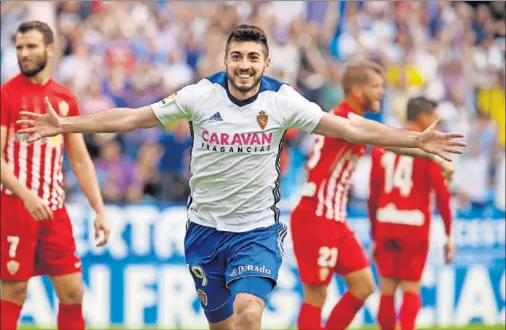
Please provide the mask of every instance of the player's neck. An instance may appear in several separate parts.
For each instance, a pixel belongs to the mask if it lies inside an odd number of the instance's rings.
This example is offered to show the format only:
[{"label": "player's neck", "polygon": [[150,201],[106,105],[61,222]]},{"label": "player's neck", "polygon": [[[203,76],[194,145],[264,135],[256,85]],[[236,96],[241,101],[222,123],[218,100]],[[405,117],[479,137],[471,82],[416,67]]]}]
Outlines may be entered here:
[{"label": "player's neck", "polygon": [[252,89],[246,92],[241,92],[229,84],[228,85],[228,90],[230,94],[231,95],[235,98],[240,101],[243,101],[248,99],[254,96],[259,93],[260,88],[260,84],[259,84]]},{"label": "player's neck", "polygon": [[363,106],[357,101],[351,97],[348,97],[344,99],[344,101],[353,111],[355,113],[361,116],[363,116],[365,111],[363,110]]},{"label": "player's neck", "polygon": [[51,78],[50,72],[48,67],[46,66],[43,70],[36,75],[31,77],[26,77],[31,83],[42,86],[46,84]]}]

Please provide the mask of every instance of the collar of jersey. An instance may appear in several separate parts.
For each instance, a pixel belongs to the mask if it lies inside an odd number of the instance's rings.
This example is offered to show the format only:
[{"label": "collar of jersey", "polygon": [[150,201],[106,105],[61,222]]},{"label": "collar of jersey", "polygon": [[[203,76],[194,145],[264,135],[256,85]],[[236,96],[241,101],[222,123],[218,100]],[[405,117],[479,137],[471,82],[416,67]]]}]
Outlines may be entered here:
[{"label": "collar of jersey", "polygon": [[240,100],[234,97],[230,92],[228,86],[228,82],[229,81],[225,80],[225,87],[227,94],[228,97],[231,102],[240,107],[242,107],[250,104],[254,102],[255,101],[262,90],[262,85],[263,81],[261,81],[260,86],[259,92],[256,93],[256,94],[249,98],[244,100]]},{"label": "collar of jersey", "polygon": [[213,83],[216,83],[222,86],[226,91],[228,99],[238,107],[243,107],[252,103],[256,100],[259,94],[265,91],[269,91],[278,92],[281,86],[285,84],[275,79],[263,75],[260,84],[259,92],[251,97],[245,100],[239,100],[232,95],[231,94],[228,88],[228,82],[226,78],[226,72],[222,71],[214,74],[206,78]]},{"label": "collar of jersey", "polygon": [[42,85],[36,84],[32,82],[29,78],[20,73],[19,76],[27,83],[36,87],[44,88],[48,86],[52,83],[53,79],[50,77],[47,82]]},{"label": "collar of jersey", "polygon": [[351,112],[352,113],[356,114],[356,112],[354,110],[347,102],[343,100],[336,109],[337,110],[336,113],[340,111],[339,110],[343,111],[347,114],[346,115]]}]

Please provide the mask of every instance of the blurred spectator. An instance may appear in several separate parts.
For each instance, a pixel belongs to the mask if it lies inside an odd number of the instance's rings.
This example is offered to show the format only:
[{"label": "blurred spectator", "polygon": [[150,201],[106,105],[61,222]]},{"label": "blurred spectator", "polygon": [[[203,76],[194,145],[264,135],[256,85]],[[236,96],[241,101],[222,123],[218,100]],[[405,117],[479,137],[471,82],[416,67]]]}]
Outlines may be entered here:
[{"label": "blurred spectator", "polygon": [[446,131],[457,132],[467,135],[470,129],[471,121],[475,113],[474,108],[472,111],[466,104],[464,91],[458,86],[449,86],[448,94],[444,101],[439,104],[437,108],[440,116],[444,119]]},{"label": "blurred spectator", "polygon": [[102,193],[105,201],[112,202],[123,202],[127,200],[132,200],[132,196],[136,196],[136,190],[138,190],[141,183],[137,179],[134,172],[135,166],[133,162],[121,153],[121,147],[117,140],[118,139],[111,139],[102,145],[99,156],[95,161],[96,170],[99,175],[104,177],[103,185],[101,187]]},{"label": "blurred spectator", "polygon": [[497,139],[497,129],[495,123],[489,120],[488,116],[479,110],[476,117],[472,122],[472,125],[467,135],[466,139],[468,144],[463,156],[458,163],[455,175],[455,184],[460,200],[462,207],[468,207],[469,205],[480,208],[485,207],[489,201],[489,185],[491,181],[490,174],[492,154],[496,149]]},{"label": "blurred spectator", "polygon": [[161,185],[160,176],[157,167],[160,156],[160,146],[155,142],[146,142],[140,147],[133,174],[135,178],[134,183],[127,192],[126,201],[131,202],[141,201],[148,197],[153,200],[154,200],[161,194]]},{"label": "blurred spectator", "polygon": [[[96,84],[100,82],[97,79],[98,74],[96,70],[96,66],[94,62],[94,59],[90,54],[89,50],[85,44],[81,43],[76,43],[72,52],[68,55],[63,57],[59,69],[57,76],[59,80],[69,85],[73,89],[75,93],[80,94],[85,93],[87,87],[91,84]],[[101,86],[97,86],[96,94],[102,94]]]},{"label": "blurred spectator", "polygon": [[506,174],[505,176],[506,168],[506,158],[503,152],[500,158],[500,160],[498,168],[495,182],[496,186],[495,191],[495,206],[500,210],[504,212],[506,211]]},{"label": "blurred spectator", "polygon": [[189,158],[189,149],[191,145],[191,138],[188,126],[185,122],[179,121],[174,123],[171,132],[162,133],[158,141],[162,150],[162,155],[158,167],[160,173],[161,185],[161,189],[159,199],[165,202],[184,202],[188,196],[187,179],[186,169],[188,165]]},{"label": "blurred spectator", "polygon": [[100,79],[96,77],[90,80],[83,93],[80,100],[80,109],[82,114],[85,115],[115,107],[113,100],[109,97],[102,93]]},{"label": "blurred spectator", "polygon": [[340,84],[341,73],[343,64],[333,59],[328,59],[328,72],[329,76],[327,81],[324,84],[321,91],[319,102],[322,107],[323,111],[328,111],[341,102],[344,98],[344,94]]},{"label": "blurred spectator", "polygon": [[493,120],[499,125],[499,135],[500,143],[503,148],[505,147],[505,141],[506,129],[505,125],[506,107],[506,86],[504,72],[491,72],[489,76],[489,83],[479,90],[477,97],[477,105],[483,112],[488,114],[492,120]]}]

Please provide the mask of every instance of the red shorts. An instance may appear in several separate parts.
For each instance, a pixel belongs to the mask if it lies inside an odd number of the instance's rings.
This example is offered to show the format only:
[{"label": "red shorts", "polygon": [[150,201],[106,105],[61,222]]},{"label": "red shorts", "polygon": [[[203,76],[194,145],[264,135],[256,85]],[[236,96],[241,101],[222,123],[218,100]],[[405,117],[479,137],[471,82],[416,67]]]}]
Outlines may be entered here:
[{"label": "red shorts", "polygon": [[301,280],[304,284],[313,285],[329,284],[334,273],[345,275],[352,272],[368,268],[370,264],[365,251],[361,244],[349,226],[345,223],[332,220],[322,217],[317,217],[312,209],[303,210],[299,207],[294,210],[291,216],[291,231],[295,256],[297,261]]},{"label": "red shorts", "polygon": [[377,239],[376,244],[375,257],[380,276],[385,277],[393,278],[406,281],[420,281],[425,265],[430,244],[426,241],[410,241],[405,239],[401,240],[395,239]]},{"label": "red shorts", "polygon": [[28,212],[19,198],[1,193],[0,198],[1,207],[0,216],[0,280],[27,281],[33,276],[43,275],[56,276],[73,273],[81,271],[81,261],[75,254],[76,248],[70,219],[64,207],[53,212],[54,219],[37,222]]}]

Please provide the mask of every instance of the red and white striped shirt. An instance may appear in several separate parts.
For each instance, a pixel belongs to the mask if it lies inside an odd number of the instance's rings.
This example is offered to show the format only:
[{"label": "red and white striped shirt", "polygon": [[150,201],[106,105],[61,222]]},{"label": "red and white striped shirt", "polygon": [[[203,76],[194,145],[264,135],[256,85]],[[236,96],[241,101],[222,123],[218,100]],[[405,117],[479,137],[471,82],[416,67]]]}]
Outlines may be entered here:
[{"label": "red and white striped shirt", "polygon": [[[76,98],[68,88],[50,79],[45,85],[35,85],[22,75],[19,74],[1,86],[1,126],[7,127],[7,138],[4,153],[6,162],[21,183],[36,193],[54,210],[62,207],[64,202],[65,194],[63,187],[63,160],[65,136],[61,135],[40,140],[31,144],[26,143],[27,136],[17,133],[20,128],[15,125],[16,120],[21,119],[20,111],[24,110],[39,113],[45,113],[44,98],[48,96],[55,110],[62,116],[75,116],[79,114]],[[7,189],[1,186],[1,191],[9,194],[13,194]]]},{"label": "red and white striped shirt", "polygon": [[[301,199],[298,207],[306,209],[314,209],[316,216],[338,221],[345,221],[346,217],[346,207],[348,200],[348,194],[350,187],[351,179],[359,159],[365,153],[365,145],[353,144],[343,140],[316,135],[311,154],[307,162],[308,176],[307,181],[304,185]],[[343,117],[348,118],[350,114],[354,114],[353,110],[347,103],[343,102],[334,108],[331,113]]]}]

